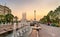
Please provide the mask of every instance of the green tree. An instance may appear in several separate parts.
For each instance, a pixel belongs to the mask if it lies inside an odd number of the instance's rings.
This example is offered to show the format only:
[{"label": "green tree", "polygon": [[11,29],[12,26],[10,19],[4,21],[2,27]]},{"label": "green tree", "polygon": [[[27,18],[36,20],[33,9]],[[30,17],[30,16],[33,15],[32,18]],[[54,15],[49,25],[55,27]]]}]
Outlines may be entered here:
[{"label": "green tree", "polygon": [[12,14],[8,14],[6,15],[5,16],[6,22],[8,23],[9,21],[9,23],[13,21],[14,16]]},{"label": "green tree", "polygon": [[[60,21],[60,6],[53,11],[52,10],[48,13],[46,17],[44,17],[39,21],[45,23],[48,22],[46,23],[51,22],[57,24],[59,24],[60,23],[59,19]],[[47,21],[46,22],[46,20],[47,20]]]},{"label": "green tree", "polygon": [[18,26],[18,17],[17,16],[13,17],[15,18],[15,21]]},{"label": "green tree", "polygon": [[5,18],[4,15],[0,15],[0,23],[3,23]]}]

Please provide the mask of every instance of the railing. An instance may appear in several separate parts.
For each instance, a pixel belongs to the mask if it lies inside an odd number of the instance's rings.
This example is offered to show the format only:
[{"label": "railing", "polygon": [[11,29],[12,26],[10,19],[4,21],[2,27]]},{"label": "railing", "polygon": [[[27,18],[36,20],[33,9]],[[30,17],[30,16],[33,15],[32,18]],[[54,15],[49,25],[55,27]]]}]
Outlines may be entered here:
[{"label": "railing", "polygon": [[27,37],[31,32],[30,23],[24,22],[26,23],[18,23],[18,28],[19,28],[16,32],[16,30],[13,31],[13,35],[16,35],[12,37]]},{"label": "railing", "polygon": [[[18,25],[15,23],[12,25],[12,23],[9,24],[0,24],[0,32],[2,34],[5,33],[10,30],[10,31],[12,30],[13,31],[12,37],[20,37],[20,36],[23,36],[23,37],[26,36],[27,37],[31,33],[31,27],[30,27],[30,23],[29,22],[22,23],[20,22],[20,23],[18,23]],[[18,30],[16,30],[17,28]],[[3,30],[2,32],[1,30]],[[15,26],[14,26],[15,25]],[[14,27],[15,27],[15,28]],[[14,36],[15,35],[15,36]]]},{"label": "railing", "polygon": [[3,34],[9,31],[12,31],[13,29],[13,25],[0,25],[0,34]]}]

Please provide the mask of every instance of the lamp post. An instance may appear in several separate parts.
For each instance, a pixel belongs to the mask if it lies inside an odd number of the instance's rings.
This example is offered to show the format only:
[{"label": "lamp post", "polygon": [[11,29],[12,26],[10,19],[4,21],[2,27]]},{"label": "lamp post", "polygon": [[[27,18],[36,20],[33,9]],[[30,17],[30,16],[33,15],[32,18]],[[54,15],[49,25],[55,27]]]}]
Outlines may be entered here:
[{"label": "lamp post", "polygon": [[17,22],[16,24],[16,18],[14,16],[13,22],[14,20],[13,29],[13,36],[16,37],[17,37],[16,31],[17,33],[16,29],[17,27],[16,26]]}]

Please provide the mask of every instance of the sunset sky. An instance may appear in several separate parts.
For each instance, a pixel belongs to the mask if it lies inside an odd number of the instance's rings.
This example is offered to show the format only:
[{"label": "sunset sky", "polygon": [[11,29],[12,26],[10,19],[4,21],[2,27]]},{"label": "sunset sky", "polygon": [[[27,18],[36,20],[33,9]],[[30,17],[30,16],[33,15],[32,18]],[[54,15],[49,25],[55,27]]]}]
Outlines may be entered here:
[{"label": "sunset sky", "polygon": [[47,15],[47,13],[51,10],[55,10],[60,4],[60,0],[0,0],[0,4],[3,5],[6,3],[6,6],[10,8],[12,10],[12,14],[19,17],[20,20],[22,17],[22,13],[25,12],[26,12],[27,16],[28,21],[29,20],[34,18],[34,10],[36,10],[36,16],[37,20],[41,19],[43,16]]}]

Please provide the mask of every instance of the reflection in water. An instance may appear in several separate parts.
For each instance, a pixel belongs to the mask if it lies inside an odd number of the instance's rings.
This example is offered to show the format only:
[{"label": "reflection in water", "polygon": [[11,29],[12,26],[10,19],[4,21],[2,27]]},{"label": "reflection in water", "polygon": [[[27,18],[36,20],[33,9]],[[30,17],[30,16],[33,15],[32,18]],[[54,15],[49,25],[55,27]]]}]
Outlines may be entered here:
[{"label": "reflection in water", "polygon": [[0,35],[0,37],[13,37],[13,36],[12,32],[8,32],[8,33]]},{"label": "reflection in water", "polygon": [[6,36],[7,37],[13,37],[13,33],[11,33]]}]

